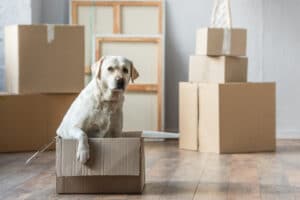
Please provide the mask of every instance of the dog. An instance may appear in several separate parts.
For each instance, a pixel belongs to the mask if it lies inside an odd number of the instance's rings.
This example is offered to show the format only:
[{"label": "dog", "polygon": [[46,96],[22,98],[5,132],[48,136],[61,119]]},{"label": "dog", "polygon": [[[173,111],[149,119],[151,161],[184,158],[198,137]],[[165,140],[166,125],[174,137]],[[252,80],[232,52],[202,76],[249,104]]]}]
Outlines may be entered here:
[{"label": "dog", "polygon": [[92,72],[92,79],[89,84],[85,87],[71,105],[57,130],[57,135],[65,139],[78,139],[78,144],[76,156],[81,163],[86,163],[89,158],[89,150],[88,137],[120,137],[122,132],[123,124],[123,115],[122,110],[124,99],[124,92],[131,79],[133,81],[138,78],[139,74],[131,61],[124,57],[120,56],[106,56],[101,58],[98,62],[94,63],[91,68]]}]

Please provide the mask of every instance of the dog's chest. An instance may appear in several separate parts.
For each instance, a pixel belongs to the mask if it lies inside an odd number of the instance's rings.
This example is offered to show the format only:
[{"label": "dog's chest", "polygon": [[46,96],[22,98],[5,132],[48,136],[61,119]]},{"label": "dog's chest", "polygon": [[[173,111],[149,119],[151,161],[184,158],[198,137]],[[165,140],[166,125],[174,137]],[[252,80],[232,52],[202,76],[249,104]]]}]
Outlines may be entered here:
[{"label": "dog's chest", "polygon": [[108,130],[110,125],[111,118],[111,114],[103,111],[102,110],[94,109],[90,114],[89,120],[87,124],[88,124],[88,130],[95,131],[97,130],[104,131]]},{"label": "dog's chest", "polygon": [[90,113],[89,119],[88,120],[86,124],[87,124],[87,133],[93,134],[96,133],[102,135],[104,135],[108,133],[112,129],[116,122],[114,122],[120,118],[116,116],[122,114],[117,111],[119,110],[112,110],[111,108],[107,107],[109,109],[106,109],[102,107],[102,109],[93,109]]}]

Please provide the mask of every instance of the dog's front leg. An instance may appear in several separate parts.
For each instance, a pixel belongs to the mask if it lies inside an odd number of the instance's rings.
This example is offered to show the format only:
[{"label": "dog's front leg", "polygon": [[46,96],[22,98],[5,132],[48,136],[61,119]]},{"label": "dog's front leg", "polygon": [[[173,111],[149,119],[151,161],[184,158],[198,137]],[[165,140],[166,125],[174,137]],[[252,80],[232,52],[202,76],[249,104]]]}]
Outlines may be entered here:
[{"label": "dog's front leg", "polygon": [[75,126],[72,130],[72,134],[73,133],[75,138],[78,140],[78,144],[77,153],[76,155],[78,160],[82,163],[86,163],[89,158],[89,147],[87,134],[81,129],[76,127]]}]

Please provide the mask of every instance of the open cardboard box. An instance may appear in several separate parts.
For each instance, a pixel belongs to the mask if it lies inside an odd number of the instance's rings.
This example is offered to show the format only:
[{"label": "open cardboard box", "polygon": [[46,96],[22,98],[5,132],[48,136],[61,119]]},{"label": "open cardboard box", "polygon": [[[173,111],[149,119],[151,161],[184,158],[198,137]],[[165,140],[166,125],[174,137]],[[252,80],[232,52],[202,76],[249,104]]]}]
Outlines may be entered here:
[{"label": "open cardboard box", "polygon": [[229,56],[246,56],[247,34],[246,29],[234,28],[230,29],[218,28],[202,28],[197,31],[196,40],[196,55],[222,56],[224,55]]},{"label": "open cardboard box", "polygon": [[56,144],[56,189],[57,193],[117,193],[121,194],[136,193],[141,193],[143,190],[145,182],[145,164],[143,139],[141,136],[142,132],[125,132],[121,138],[89,138],[90,152],[90,158],[86,164],[82,164],[76,159],[77,141],[70,139],[64,139],[58,138]]},{"label": "open cardboard box", "polygon": [[260,152],[265,151],[274,151],[276,147],[276,117],[275,100],[276,96],[275,83],[227,83],[223,84],[213,83],[198,83],[180,82],[179,115],[179,124],[180,134],[179,147],[182,149],[194,150],[202,152],[230,153]]},{"label": "open cardboard box", "polygon": [[196,55],[190,56],[189,71],[189,82],[213,82],[217,83],[236,82],[247,82],[247,69],[248,61],[247,57],[241,57],[221,56],[215,57],[217,56],[206,56]]}]

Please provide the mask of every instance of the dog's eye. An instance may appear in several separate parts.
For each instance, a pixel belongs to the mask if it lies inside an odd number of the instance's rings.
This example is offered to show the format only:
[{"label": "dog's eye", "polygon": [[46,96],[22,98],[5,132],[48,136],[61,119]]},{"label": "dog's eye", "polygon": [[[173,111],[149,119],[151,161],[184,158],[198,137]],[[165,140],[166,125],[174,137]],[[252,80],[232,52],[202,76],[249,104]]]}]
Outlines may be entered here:
[{"label": "dog's eye", "polygon": [[126,74],[128,73],[128,69],[124,67],[123,69],[123,73],[127,73]]},{"label": "dog's eye", "polygon": [[113,70],[113,67],[109,66],[111,67],[108,67],[108,71],[113,72],[114,68]]}]

